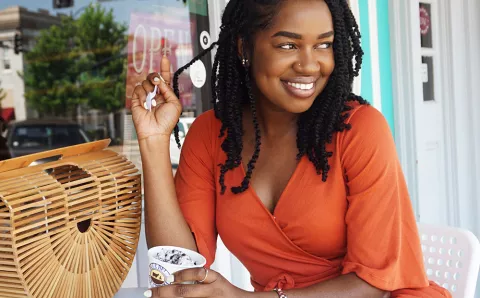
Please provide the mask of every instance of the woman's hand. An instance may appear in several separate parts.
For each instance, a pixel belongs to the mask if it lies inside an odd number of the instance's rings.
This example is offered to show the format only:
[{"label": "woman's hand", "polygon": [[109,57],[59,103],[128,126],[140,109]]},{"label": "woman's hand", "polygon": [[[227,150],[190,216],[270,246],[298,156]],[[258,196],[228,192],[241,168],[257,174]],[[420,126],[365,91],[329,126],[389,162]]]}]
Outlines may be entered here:
[{"label": "woman's hand", "polygon": [[[176,272],[174,275],[174,280],[173,284],[155,288],[145,292],[145,296],[154,298],[171,297],[184,297],[221,298],[243,298],[251,296],[252,292],[245,291],[236,287],[226,280],[225,278],[215,271],[203,268],[194,268]],[[183,282],[197,282],[197,284],[178,284]]]},{"label": "woman's hand", "polygon": [[[182,111],[181,103],[173,91],[168,85],[171,80],[170,63],[167,57],[163,55],[161,63],[161,76],[157,73],[151,73],[142,83],[135,87],[132,97],[132,115],[137,134],[139,140],[145,139],[152,136],[165,136],[169,139],[170,135],[177,124]],[[148,93],[153,92],[155,86],[158,86],[156,95],[153,102],[151,111],[148,111],[145,107],[146,98]]]}]

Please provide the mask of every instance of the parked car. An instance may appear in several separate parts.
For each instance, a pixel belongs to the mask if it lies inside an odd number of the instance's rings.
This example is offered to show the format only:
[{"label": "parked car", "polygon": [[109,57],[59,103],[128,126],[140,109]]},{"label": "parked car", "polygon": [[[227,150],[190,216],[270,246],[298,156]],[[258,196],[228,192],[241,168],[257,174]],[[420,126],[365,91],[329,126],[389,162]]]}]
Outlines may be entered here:
[{"label": "parked car", "polygon": [[46,120],[40,119],[33,119],[15,122],[9,125],[6,137],[9,151],[12,158],[54,149],[64,147],[85,143],[90,141],[80,125],[68,120],[58,119],[50,119]]},{"label": "parked car", "polygon": [[[178,124],[179,128],[179,131],[180,143],[183,144],[186,134],[187,134],[190,127],[196,118],[192,117],[181,117]],[[170,140],[170,152],[171,162],[173,167],[177,167],[179,163],[180,157],[180,150],[175,140],[174,134],[172,133]]]}]

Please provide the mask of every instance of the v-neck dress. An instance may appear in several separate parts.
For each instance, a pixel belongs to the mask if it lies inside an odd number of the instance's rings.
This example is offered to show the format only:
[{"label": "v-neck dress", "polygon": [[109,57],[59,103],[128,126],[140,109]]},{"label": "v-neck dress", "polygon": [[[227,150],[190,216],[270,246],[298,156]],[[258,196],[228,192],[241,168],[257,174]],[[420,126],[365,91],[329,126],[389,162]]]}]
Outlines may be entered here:
[{"label": "v-neck dress", "polygon": [[330,168],[327,181],[324,183],[307,157],[301,159],[282,194],[272,214],[264,205],[252,187],[240,194],[235,195],[230,191],[230,187],[239,185],[246,174],[242,166],[226,173],[225,178],[226,192],[222,196],[219,182],[220,170],[219,164],[225,163],[226,155],[221,148],[223,139],[219,138],[221,123],[214,115],[213,111],[206,112],[198,117],[190,129],[182,149],[180,162],[175,179],[178,200],[184,216],[194,234],[199,252],[206,257],[208,266],[214,261],[217,236],[220,235],[227,248],[241,261],[251,274],[251,281],[256,291],[267,291],[277,287],[285,289],[302,288],[346,274],[353,273],[375,287],[392,292],[392,297],[451,297],[447,291],[427,279],[423,265],[421,248],[414,214],[389,127],[383,116],[374,107],[353,103],[347,122],[353,127],[349,130],[335,134],[332,142],[326,148],[334,154],[329,160]]}]

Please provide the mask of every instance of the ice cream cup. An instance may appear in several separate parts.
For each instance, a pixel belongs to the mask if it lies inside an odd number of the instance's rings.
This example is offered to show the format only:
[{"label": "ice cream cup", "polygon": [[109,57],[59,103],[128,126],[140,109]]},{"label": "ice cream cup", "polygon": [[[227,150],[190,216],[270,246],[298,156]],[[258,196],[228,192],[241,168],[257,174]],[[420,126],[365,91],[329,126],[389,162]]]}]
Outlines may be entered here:
[{"label": "ice cream cup", "polygon": [[[206,260],[203,256],[196,252],[191,250],[179,247],[171,246],[156,246],[158,247],[153,247],[148,250],[149,268],[149,284],[150,288],[168,285],[171,283],[167,282],[167,277],[173,274],[178,271],[191,268],[204,267],[206,264]],[[177,265],[162,261],[157,258],[156,257],[158,253],[172,250],[176,250],[186,254],[197,264],[190,266]]]}]

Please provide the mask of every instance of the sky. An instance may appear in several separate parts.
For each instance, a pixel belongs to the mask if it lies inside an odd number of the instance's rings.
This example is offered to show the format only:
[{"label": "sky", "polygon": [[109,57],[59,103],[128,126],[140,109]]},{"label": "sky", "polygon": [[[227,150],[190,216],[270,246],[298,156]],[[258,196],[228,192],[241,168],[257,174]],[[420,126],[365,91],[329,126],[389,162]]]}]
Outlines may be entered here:
[{"label": "sky", "polygon": [[53,0],[0,0],[0,10],[4,9],[8,7],[18,5],[26,8],[31,11],[35,11],[38,9],[45,9],[49,10],[51,14],[57,14],[57,12],[67,14],[73,13],[74,14],[79,15],[86,6],[93,3],[99,3],[106,8],[112,8],[117,21],[128,24],[130,13],[136,11],[147,11],[151,10],[153,6],[163,5],[167,4],[170,6],[175,5],[182,6],[181,1],[171,0],[99,0],[74,0],[75,4],[73,8],[61,9],[53,9]]}]

